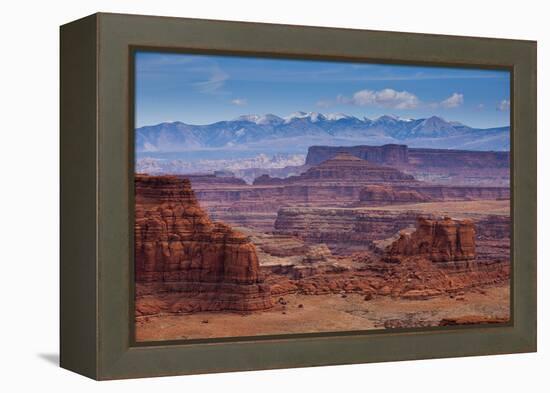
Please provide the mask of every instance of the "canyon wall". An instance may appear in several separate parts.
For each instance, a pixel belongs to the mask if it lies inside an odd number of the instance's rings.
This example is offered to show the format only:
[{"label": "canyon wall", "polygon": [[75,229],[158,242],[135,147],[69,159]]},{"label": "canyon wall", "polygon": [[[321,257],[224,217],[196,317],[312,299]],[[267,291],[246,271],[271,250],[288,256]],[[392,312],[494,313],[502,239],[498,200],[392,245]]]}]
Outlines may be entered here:
[{"label": "canyon wall", "polygon": [[397,185],[368,185],[363,188],[359,195],[360,204],[371,205],[378,205],[402,203],[415,203],[433,201],[485,200],[501,200],[510,198],[510,187],[477,186],[464,186],[432,185],[421,183],[415,186]]},{"label": "canyon wall", "polygon": [[[369,300],[374,296],[390,296],[413,300],[424,299],[445,294],[458,300],[464,295],[464,291],[481,286],[498,284],[508,281],[510,272],[509,255],[505,253],[488,256],[486,252],[486,241],[478,239],[475,222],[468,219],[451,219],[447,217],[436,219],[417,217],[415,221],[415,228],[408,227],[397,235],[378,243],[382,246],[381,253],[368,249],[370,231],[362,232],[364,238],[361,247],[347,259],[353,261],[351,265],[340,265],[341,257],[334,263],[307,273],[298,280],[290,274],[286,281],[271,275],[269,281],[272,287],[272,292],[277,295],[294,292],[314,295],[333,293],[360,293],[366,295],[365,300]],[[353,237],[362,235],[354,231],[347,230],[345,235]],[[379,225],[381,216],[370,216]],[[370,233],[371,238],[385,235],[379,232],[376,234]],[[500,248],[507,243],[507,239],[501,239]],[[272,269],[274,273],[285,274],[285,272]],[[324,224],[320,224],[315,229],[326,228]],[[292,266],[286,265],[285,267],[290,273]],[[335,221],[332,213],[330,223]],[[311,240],[319,240],[317,236]]]},{"label": "canyon wall", "polygon": [[[325,243],[335,254],[350,254],[358,250],[376,248],[376,243],[390,239],[402,230],[416,226],[418,217],[437,218],[442,215],[435,210],[431,213],[424,211],[410,210],[400,206],[396,209],[379,207],[367,208],[338,208],[308,207],[280,208],[274,225],[275,233],[296,236],[308,242],[315,243]],[[479,253],[478,258],[504,260],[509,259],[510,217],[506,215],[476,213],[467,214],[476,226],[476,237]]]}]

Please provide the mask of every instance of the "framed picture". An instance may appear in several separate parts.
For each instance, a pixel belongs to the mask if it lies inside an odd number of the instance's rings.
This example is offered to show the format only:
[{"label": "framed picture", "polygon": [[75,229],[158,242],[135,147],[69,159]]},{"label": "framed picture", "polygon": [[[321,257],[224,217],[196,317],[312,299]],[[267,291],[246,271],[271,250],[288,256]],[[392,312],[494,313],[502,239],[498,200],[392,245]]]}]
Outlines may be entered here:
[{"label": "framed picture", "polygon": [[61,366],[96,379],[109,379],[536,351],[536,42],[110,14],[96,14],[61,27]]}]

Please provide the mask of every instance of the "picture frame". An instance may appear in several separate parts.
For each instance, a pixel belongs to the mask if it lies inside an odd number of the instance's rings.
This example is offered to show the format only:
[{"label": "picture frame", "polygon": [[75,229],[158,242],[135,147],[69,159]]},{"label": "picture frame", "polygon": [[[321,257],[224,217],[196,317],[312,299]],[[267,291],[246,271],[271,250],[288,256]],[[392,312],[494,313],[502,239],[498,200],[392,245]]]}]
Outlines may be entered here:
[{"label": "picture frame", "polygon": [[[60,357],[61,367],[98,380],[391,361],[528,352],[536,351],[537,328],[536,285],[536,207],[537,200],[536,153],[536,42],[530,41],[359,30],[98,13],[62,26],[60,32],[61,158]],[[511,215],[512,219],[511,322],[503,326],[460,326],[443,329],[401,329],[382,331],[304,334],[256,338],[251,337],[193,340],[185,343],[168,341],[136,344],[133,338],[133,225],[134,127],[132,54],[138,48],[154,48],[164,51],[309,59],[372,61],[389,64],[434,65],[483,68],[499,67],[511,71]]]}]

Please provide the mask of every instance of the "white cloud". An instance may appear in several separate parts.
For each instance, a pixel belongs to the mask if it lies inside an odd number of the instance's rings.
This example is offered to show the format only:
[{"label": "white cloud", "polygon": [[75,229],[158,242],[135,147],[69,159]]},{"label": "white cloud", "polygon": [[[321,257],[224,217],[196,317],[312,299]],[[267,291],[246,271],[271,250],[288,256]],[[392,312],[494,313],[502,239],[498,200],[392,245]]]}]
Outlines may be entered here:
[{"label": "white cloud", "polygon": [[243,106],[247,104],[247,100],[243,98],[236,98],[230,101],[230,102],[235,105],[239,106]]},{"label": "white cloud", "polygon": [[478,104],[476,108],[479,110],[483,110],[485,107],[485,105],[483,103],[479,103],[481,104]]},{"label": "white cloud", "polygon": [[445,108],[455,108],[463,104],[464,102],[464,95],[460,93],[455,92],[449,97],[442,101],[441,101],[440,105]]},{"label": "white cloud", "polygon": [[497,105],[497,110],[502,111],[509,111],[510,109],[510,100],[504,99]]},{"label": "white cloud", "polygon": [[395,109],[412,109],[417,107],[420,103],[420,101],[416,95],[406,91],[398,91],[388,88],[377,91],[365,89],[358,91],[350,98],[340,95],[336,98],[338,103],[348,104],[360,106],[376,106]]},{"label": "white cloud", "polygon": [[327,108],[333,105],[333,102],[329,100],[319,100],[316,104],[316,106],[324,108]]}]

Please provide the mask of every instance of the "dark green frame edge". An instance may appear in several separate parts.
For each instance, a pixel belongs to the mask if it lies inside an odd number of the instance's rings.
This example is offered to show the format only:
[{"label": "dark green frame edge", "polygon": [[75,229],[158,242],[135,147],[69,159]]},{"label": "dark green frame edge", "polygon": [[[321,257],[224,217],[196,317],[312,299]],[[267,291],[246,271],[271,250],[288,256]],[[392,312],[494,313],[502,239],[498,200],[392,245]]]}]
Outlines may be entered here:
[{"label": "dark green frame edge", "polygon": [[[536,42],[526,41],[247,23],[100,13],[62,27],[61,73],[61,216],[61,366],[96,379],[108,379],[313,366],[526,352],[536,350]],[[132,143],[129,136],[129,50],[135,47],[158,47],[163,50],[180,49],[291,57],[347,59],[401,63],[510,68],[513,76],[512,116],[513,226],[513,326],[385,332],[378,334],[270,339],[173,345],[133,346],[130,336],[131,256],[130,200]],[[95,72],[74,65],[81,62],[95,64]],[[84,181],[71,176],[72,170],[87,174]],[[96,46],[81,44],[93,40]],[[65,74],[79,73],[78,78]]]},{"label": "dark green frame edge", "polygon": [[60,223],[60,366],[92,378],[98,377],[97,280],[98,276],[97,255],[97,94],[97,16],[94,15],[62,26],[60,30]]}]

